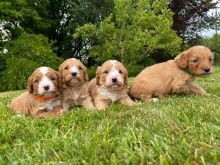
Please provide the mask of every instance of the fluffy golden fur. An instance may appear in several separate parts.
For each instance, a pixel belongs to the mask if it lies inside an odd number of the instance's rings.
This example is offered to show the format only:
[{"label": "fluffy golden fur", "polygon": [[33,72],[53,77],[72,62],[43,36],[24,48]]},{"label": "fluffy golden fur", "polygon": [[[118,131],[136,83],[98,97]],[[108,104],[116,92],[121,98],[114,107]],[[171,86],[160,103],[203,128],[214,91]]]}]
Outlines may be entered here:
[{"label": "fluffy golden fur", "polygon": [[161,97],[173,93],[179,93],[188,94],[192,93],[203,96],[206,95],[206,91],[202,88],[198,86],[194,83],[195,76],[203,76],[211,74],[213,70],[213,65],[212,67],[213,60],[213,56],[211,52],[207,47],[201,46],[195,46],[178,55],[174,60],[170,60],[166,62],[153,65],[144,69],[134,80],[130,87],[129,94],[132,98],[144,100],[151,100],[155,97]]},{"label": "fluffy golden fur", "polygon": [[50,68],[46,67],[43,67],[36,69],[29,78],[28,81],[28,91],[13,99],[10,106],[14,113],[17,114],[23,114],[30,115],[34,117],[47,117],[58,116],[62,114],[62,108],[63,110],[62,103],[60,90],[61,84],[61,78],[60,73]]},{"label": "fluffy golden fur", "polygon": [[118,101],[125,105],[132,106],[134,103],[130,98],[127,93],[127,82],[128,76],[127,69],[119,62],[115,60],[109,60],[102,64],[102,66],[97,68],[96,73],[96,78],[90,81],[89,86],[89,91],[93,101],[96,108],[100,110],[106,108],[110,103]]},{"label": "fluffy golden fur", "polygon": [[62,76],[63,90],[63,102],[64,110],[68,110],[71,107],[76,106],[80,106],[80,105],[86,108],[87,109],[94,109],[94,106],[88,90],[88,84],[89,78],[88,76],[86,67],[78,60],[74,58],[71,58],[66,60],[60,65],[59,70]]}]

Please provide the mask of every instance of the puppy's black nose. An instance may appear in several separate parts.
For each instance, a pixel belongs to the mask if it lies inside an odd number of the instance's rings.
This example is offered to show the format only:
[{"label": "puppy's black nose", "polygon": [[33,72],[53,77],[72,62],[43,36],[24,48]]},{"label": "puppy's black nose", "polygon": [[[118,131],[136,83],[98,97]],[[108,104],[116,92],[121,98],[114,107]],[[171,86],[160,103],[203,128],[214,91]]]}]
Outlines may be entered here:
[{"label": "puppy's black nose", "polygon": [[77,73],[78,72],[73,72],[71,73],[73,77],[76,77]]},{"label": "puppy's black nose", "polygon": [[112,82],[115,83],[117,83],[117,78],[112,78]]},{"label": "puppy's black nose", "polygon": [[210,68],[203,68],[203,69],[206,73],[210,72]]},{"label": "puppy's black nose", "polygon": [[44,86],[44,90],[48,91],[50,87],[48,86]]}]

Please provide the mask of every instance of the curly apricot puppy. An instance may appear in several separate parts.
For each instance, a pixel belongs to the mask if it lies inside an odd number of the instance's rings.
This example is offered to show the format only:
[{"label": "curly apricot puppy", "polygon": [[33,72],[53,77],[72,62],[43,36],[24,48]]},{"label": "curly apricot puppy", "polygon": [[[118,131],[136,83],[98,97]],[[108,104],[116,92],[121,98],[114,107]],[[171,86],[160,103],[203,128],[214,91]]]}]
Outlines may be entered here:
[{"label": "curly apricot puppy", "polygon": [[71,58],[66,60],[60,65],[59,70],[62,76],[63,90],[63,101],[64,111],[68,110],[70,107],[77,106],[81,105],[87,109],[94,109],[94,106],[88,90],[88,84],[89,78],[88,76],[86,67],[78,60],[74,58]]},{"label": "curly apricot puppy", "polygon": [[119,62],[115,60],[109,60],[102,64],[102,66],[97,68],[96,73],[96,78],[90,81],[89,86],[89,91],[96,108],[100,110],[106,108],[106,106],[113,102],[119,101],[123,104],[130,106],[132,106],[134,103],[130,98],[127,93],[127,84],[128,74],[126,68]]},{"label": "curly apricot puppy", "polygon": [[28,91],[13,99],[10,106],[16,115],[17,114],[25,114],[30,115],[34,117],[47,117],[58,116],[62,114],[62,109],[63,109],[60,89],[62,85],[61,77],[60,73],[50,68],[46,67],[41,67],[37,69],[36,69],[29,78],[28,81]]},{"label": "curly apricot puppy", "polygon": [[213,65],[212,67],[213,60],[213,56],[209,48],[202,46],[194,46],[178,55],[174,60],[170,60],[166,62],[153,65],[144,69],[134,80],[131,86],[129,91],[129,95],[133,98],[150,101],[156,97],[161,97],[173,93],[179,93],[188,94],[192,93],[203,96],[207,94],[204,89],[198,86],[194,83],[195,76],[205,76],[211,74],[213,70]]}]

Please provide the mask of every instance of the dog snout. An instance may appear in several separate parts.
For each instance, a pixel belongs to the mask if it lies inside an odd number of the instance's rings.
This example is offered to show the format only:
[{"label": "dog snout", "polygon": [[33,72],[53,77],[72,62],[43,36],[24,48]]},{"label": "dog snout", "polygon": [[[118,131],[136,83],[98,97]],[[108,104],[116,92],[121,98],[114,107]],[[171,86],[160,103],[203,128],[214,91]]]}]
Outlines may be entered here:
[{"label": "dog snout", "polygon": [[205,67],[205,68],[202,69],[207,73],[211,72],[210,71],[210,68]]},{"label": "dog snout", "polygon": [[48,86],[44,86],[44,90],[48,91],[50,88],[50,86],[46,85]]},{"label": "dog snout", "polygon": [[115,83],[117,83],[117,78],[112,78],[112,82]]},{"label": "dog snout", "polygon": [[77,76],[77,72],[73,72],[71,73],[73,77],[76,77]]}]

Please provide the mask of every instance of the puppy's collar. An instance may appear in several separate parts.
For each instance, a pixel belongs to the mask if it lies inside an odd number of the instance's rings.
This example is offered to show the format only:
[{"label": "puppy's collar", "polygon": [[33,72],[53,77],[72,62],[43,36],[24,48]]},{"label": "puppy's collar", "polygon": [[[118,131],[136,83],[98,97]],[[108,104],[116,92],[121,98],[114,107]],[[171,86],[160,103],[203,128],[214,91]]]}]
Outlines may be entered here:
[{"label": "puppy's collar", "polygon": [[36,95],[35,100],[40,101],[46,101],[51,100],[57,97],[55,96],[46,97],[42,96],[37,96]]}]

